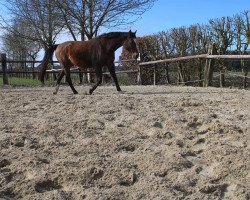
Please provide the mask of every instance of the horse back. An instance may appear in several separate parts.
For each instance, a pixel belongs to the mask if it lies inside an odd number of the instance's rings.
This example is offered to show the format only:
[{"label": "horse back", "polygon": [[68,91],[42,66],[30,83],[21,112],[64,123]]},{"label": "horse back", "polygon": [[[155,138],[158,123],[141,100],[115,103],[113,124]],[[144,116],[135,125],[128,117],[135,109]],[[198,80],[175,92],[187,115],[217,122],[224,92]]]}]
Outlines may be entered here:
[{"label": "horse back", "polygon": [[80,68],[87,68],[91,67],[92,63],[91,62],[91,50],[92,46],[90,42],[88,41],[70,41],[62,43],[57,47],[57,48],[55,52],[56,57],[61,64],[65,67],[69,67],[76,66]]}]

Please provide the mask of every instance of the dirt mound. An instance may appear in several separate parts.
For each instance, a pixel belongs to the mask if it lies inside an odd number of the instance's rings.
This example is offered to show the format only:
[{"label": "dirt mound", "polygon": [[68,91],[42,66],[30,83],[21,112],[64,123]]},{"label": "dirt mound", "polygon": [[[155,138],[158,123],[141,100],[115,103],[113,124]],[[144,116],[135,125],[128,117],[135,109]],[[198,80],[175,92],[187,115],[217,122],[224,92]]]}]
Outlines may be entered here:
[{"label": "dirt mound", "polygon": [[232,89],[150,86],[121,87],[126,91],[122,94],[116,92],[114,87],[99,87],[92,96],[84,94],[88,87],[78,86],[79,95],[73,95],[69,87],[61,87],[58,95],[52,95],[54,88],[40,88],[0,89],[0,122],[0,198],[8,199],[144,199],[233,199],[245,200],[250,198],[250,106],[250,91]]}]

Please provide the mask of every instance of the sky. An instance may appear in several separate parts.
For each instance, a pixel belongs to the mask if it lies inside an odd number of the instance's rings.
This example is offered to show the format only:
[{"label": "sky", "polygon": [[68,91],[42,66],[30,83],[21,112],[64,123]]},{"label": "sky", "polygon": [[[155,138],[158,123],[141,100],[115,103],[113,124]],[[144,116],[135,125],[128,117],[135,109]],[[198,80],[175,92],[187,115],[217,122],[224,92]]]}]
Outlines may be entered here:
[{"label": "sky", "polygon": [[[137,30],[137,36],[141,37],[142,36],[153,34],[163,31],[169,30],[172,28],[177,28],[183,26],[188,26],[199,23],[200,24],[207,24],[210,19],[214,19],[219,18],[226,16],[230,16],[231,17],[237,14],[239,14],[245,10],[250,10],[250,0],[159,0],[154,3],[152,8],[146,12],[134,23],[127,28],[133,31]],[[116,51],[116,61],[121,53],[121,48]]]},{"label": "sky", "polygon": [[[188,26],[194,24],[206,24],[210,19],[214,19],[219,18],[226,16],[232,16],[240,13],[246,10],[250,10],[250,0],[159,0],[154,3],[153,7],[141,16],[136,22],[121,30],[115,28],[111,31],[127,31],[130,29],[133,31],[137,30],[137,36],[142,36],[152,34],[171,29],[172,28],[177,28],[183,26]],[[116,54],[116,59],[117,59],[121,51],[120,49]],[[58,42],[63,42],[60,38]],[[71,38],[67,39],[71,41]],[[1,46],[1,40],[0,43]]]},{"label": "sky", "polygon": [[240,13],[246,10],[250,10],[250,0],[158,0],[150,10],[143,14],[139,20],[133,24],[130,28],[137,30],[138,36],[141,36],[155,33],[173,28],[184,26],[187,26],[198,23],[201,24],[206,24],[210,19],[214,19],[219,18],[226,16],[232,16]]}]

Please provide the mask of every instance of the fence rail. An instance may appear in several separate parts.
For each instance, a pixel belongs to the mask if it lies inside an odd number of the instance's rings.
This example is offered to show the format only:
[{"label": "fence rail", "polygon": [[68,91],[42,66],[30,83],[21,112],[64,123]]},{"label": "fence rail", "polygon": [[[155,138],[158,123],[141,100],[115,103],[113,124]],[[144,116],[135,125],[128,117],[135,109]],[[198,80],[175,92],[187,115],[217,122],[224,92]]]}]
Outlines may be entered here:
[{"label": "fence rail", "polygon": [[203,54],[199,54],[201,55],[184,56],[183,57],[171,58],[160,60],[146,62],[142,62],[138,64],[141,66],[152,65],[152,64],[167,63],[174,62],[186,60],[196,59],[200,58],[207,59],[250,59],[250,55],[215,55]]},{"label": "fence rail", "polygon": [[[237,60],[250,60],[250,55],[214,55],[213,45],[209,49],[207,54],[193,55],[189,56],[185,56],[173,58],[169,58],[160,60],[144,62],[138,62],[133,59],[124,60],[115,62],[118,66],[122,63],[131,62],[136,62],[137,69],[130,70],[116,71],[117,74],[126,73],[137,73],[137,80],[140,85],[141,81],[141,74],[142,68],[147,67],[153,67],[154,80],[153,81],[156,85],[156,69],[158,64],[167,63],[165,64],[176,62],[195,59],[205,59],[206,63],[204,68],[204,72],[203,77],[205,79],[195,80],[191,82],[203,82],[203,86],[211,86],[213,75],[213,65],[212,61],[218,59],[224,59],[228,60],[232,59]],[[23,61],[19,60],[10,60],[6,59],[6,54],[1,54],[0,64],[2,65],[2,73],[0,70],[0,75],[3,75],[3,84],[8,84],[8,78],[7,74],[20,74],[24,73],[29,74],[36,74],[39,72],[32,70],[34,71],[11,71],[7,70],[7,63],[32,63],[33,65],[37,63],[41,63],[41,61],[33,61],[29,60]],[[85,71],[79,71],[78,68],[72,68],[72,73],[80,74],[93,73],[95,72],[87,70]],[[50,74],[54,74],[57,72],[61,71],[61,69],[53,69],[45,71]],[[250,78],[246,75],[237,75],[244,78],[246,83],[246,79]],[[103,72],[104,75],[108,74],[108,72]],[[52,63],[59,63],[57,60]]]}]

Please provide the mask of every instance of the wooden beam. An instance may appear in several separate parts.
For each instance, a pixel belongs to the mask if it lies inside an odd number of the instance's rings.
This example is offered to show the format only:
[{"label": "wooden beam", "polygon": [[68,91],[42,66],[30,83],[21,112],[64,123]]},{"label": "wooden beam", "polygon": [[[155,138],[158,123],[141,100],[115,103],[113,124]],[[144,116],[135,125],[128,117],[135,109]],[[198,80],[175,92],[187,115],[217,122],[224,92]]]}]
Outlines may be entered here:
[{"label": "wooden beam", "polygon": [[250,59],[250,55],[207,55],[206,58],[209,59]]},{"label": "wooden beam", "polygon": [[[214,60],[208,58],[207,57],[205,66],[204,71],[204,79],[203,86],[205,87],[212,86],[212,82],[214,67]],[[209,55],[213,55],[217,53],[216,50],[215,44],[210,44],[212,45],[209,45],[208,53]]]},{"label": "wooden beam", "polygon": [[203,54],[199,55],[187,56],[182,57],[172,58],[160,60],[155,61],[143,62],[139,63],[140,66],[144,66],[156,64],[163,63],[177,62],[178,61],[194,59],[200,58],[209,59],[250,59],[250,55],[214,55]]},{"label": "wooden beam", "polygon": [[172,58],[160,60],[154,61],[145,62],[139,63],[140,66],[144,66],[149,65],[163,63],[174,62],[184,60],[186,60],[198,58],[204,58],[208,55],[206,54],[202,54],[200,55],[186,56],[182,57]]},{"label": "wooden beam", "polygon": [[1,54],[1,63],[2,67],[3,79],[3,85],[8,85],[9,84],[8,81],[8,77],[6,72],[7,70],[6,55],[7,54]]}]

